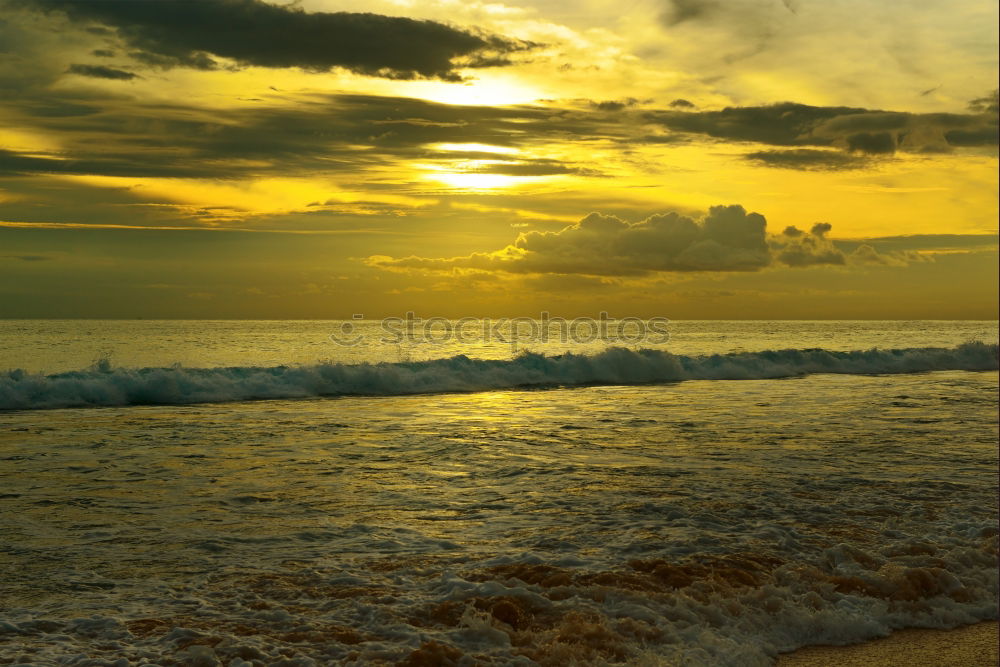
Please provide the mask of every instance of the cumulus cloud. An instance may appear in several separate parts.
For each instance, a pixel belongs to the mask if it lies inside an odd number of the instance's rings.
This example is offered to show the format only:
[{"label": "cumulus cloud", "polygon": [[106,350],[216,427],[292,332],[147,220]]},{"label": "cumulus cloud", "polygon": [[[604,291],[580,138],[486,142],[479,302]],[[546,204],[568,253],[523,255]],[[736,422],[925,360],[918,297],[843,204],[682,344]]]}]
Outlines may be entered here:
[{"label": "cumulus cloud", "polygon": [[830,265],[834,266],[853,265],[905,266],[914,262],[927,261],[925,257],[913,251],[901,250],[881,252],[869,243],[861,243],[848,252],[826,236],[832,231],[832,225],[825,222],[814,223],[808,232],[793,226],[787,227],[779,236],[772,238],[770,243],[773,256],[775,261],[790,267],[801,268],[813,266]]},{"label": "cumulus cloud", "polygon": [[401,79],[428,77],[457,80],[456,66],[477,67],[506,64],[505,54],[530,48],[531,44],[463,30],[437,22],[365,13],[327,12],[308,13],[292,5],[280,6],[257,0],[200,0],[196,2],[80,2],[73,0],[14,0],[14,4],[64,13],[72,20],[113,28],[120,40],[134,50],[130,55],[155,66],[166,68],[179,66],[209,69],[218,66],[213,57],[227,58],[240,64],[267,67],[298,67],[322,72],[337,67],[368,75]]},{"label": "cumulus cloud", "polygon": [[893,266],[905,266],[914,262],[927,261],[924,257],[914,252],[879,252],[871,244],[861,244],[853,251],[847,255],[848,261],[855,264],[863,264]]},{"label": "cumulus cloud", "polygon": [[842,265],[847,262],[844,253],[835,247],[831,241],[826,236],[833,227],[828,223],[815,223],[808,233],[793,226],[787,227],[780,236],[772,242],[775,259],[788,266],[795,267],[802,267],[818,265]]},{"label": "cumulus cloud", "polygon": [[871,264],[899,266],[924,259],[914,252],[900,251],[881,253],[868,243],[851,245],[847,253],[828,238],[833,226],[825,222],[814,223],[808,232],[790,225],[778,236],[767,237],[765,217],[737,205],[713,207],[699,220],[673,212],[654,215],[633,224],[611,215],[592,213],[576,223],[554,232],[534,231],[520,234],[514,243],[494,252],[481,252],[461,257],[445,258],[370,256],[365,262],[370,266],[395,271],[458,272],[502,272],[520,274],[546,274],[610,277],[640,276],[659,272],[751,272],[775,265],[795,268]]},{"label": "cumulus cloud", "polygon": [[474,269],[515,273],[572,274],[607,276],[641,275],[652,272],[679,271],[754,271],[767,266],[771,262],[765,235],[766,222],[763,216],[736,206],[713,206],[700,222],[676,213],[657,214],[636,223],[630,223],[614,216],[592,213],[575,224],[556,232],[533,231],[521,234],[513,244],[493,253],[478,253],[465,257],[442,259],[411,257],[399,259],[381,256],[369,258],[369,264],[388,269],[418,269],[433,270]]}]

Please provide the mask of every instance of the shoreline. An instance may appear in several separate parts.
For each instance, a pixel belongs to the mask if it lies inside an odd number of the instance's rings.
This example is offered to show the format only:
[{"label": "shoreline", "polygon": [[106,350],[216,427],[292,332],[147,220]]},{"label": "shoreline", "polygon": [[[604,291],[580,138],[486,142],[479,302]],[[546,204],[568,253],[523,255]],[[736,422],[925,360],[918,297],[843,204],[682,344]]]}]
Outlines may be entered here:
[{"label": "shoreline", "polygon": [[958,627],[950,630],[919,628],[908,628],[895,631],[886,637],[870,640],[862,643],[842,646],[824,645],[807,646],[778,656],[774,667],[896,667],[903,664],[909,667],[996,667],[998,663],[998,622],[994,620]]}]

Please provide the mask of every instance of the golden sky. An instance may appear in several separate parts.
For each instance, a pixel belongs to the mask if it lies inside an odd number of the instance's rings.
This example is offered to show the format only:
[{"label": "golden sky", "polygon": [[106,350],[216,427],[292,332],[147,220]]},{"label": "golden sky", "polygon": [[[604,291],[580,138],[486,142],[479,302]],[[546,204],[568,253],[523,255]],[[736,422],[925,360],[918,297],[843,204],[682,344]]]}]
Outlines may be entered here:
[{"label": "golden sky", "polygon": [[597,315],[691,318],[885,318],[997,318],[997,4],[991,1],[757,0],[564,0],[495,2],[393,0],[268,2],[262,0],[138,1],[0,0],[0,317],[320,318],[383,317],[411,311],[430,316]]}]

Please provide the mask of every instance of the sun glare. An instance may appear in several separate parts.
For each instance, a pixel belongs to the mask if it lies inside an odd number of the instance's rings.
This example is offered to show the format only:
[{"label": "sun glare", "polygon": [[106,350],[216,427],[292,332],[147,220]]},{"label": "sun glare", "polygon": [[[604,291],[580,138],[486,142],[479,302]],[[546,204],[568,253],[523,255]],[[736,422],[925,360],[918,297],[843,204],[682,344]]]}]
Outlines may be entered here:
[{"label": "sun glare", "polygon": [[499,106],[529,104],[547,96],[543,91],[516,78],[507,74],[479,72],[474,80],[463,83],[453,83],[434,81],[420,81],[408,82],[406,86],[410,95],[427,100],[444,104],[478,106]]},{"label": "sun glare", "polygon": [[475,143],[438,143],[430,146],[432,149],[443,152],[475,152],[505,154],[516,154],[521,151],[516,148],[489,144]]},{"label": "sun glare", "polygon": [[466,190],[488,190],[506,188],[523,183],[532,179],[501,174],[473,173],[440,172],[429,174],[425,177],[429,180],[436,181],[457,189]]}]

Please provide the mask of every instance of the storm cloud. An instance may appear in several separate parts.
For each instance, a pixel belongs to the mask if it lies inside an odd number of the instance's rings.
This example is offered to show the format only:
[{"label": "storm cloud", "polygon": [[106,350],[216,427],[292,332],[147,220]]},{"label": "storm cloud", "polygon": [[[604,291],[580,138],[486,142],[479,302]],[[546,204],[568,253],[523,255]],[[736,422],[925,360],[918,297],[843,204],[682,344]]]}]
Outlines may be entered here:
[{"label": "storm cloud", "polygon": [[213,57],[227,58],[241,65],[268,67],[297,67],[318,72],[340,67],[360,74],[399,79],[422,77],[460,80],[456,68],[504,65],[506,54],[532,47],[527,43],[464,30],[437,22],[367,13],[327,12],[308,13],[294,6],[277,6],[258,0],[200,0],[196,2],[79,2],[72,0],[17,0],[13,4],[47,11],[60,10],[73,21],[88,22],[115,29],[118,37],[132,50],[131,56],[160,68],[187,67],[210,69],[219,66]]}]

